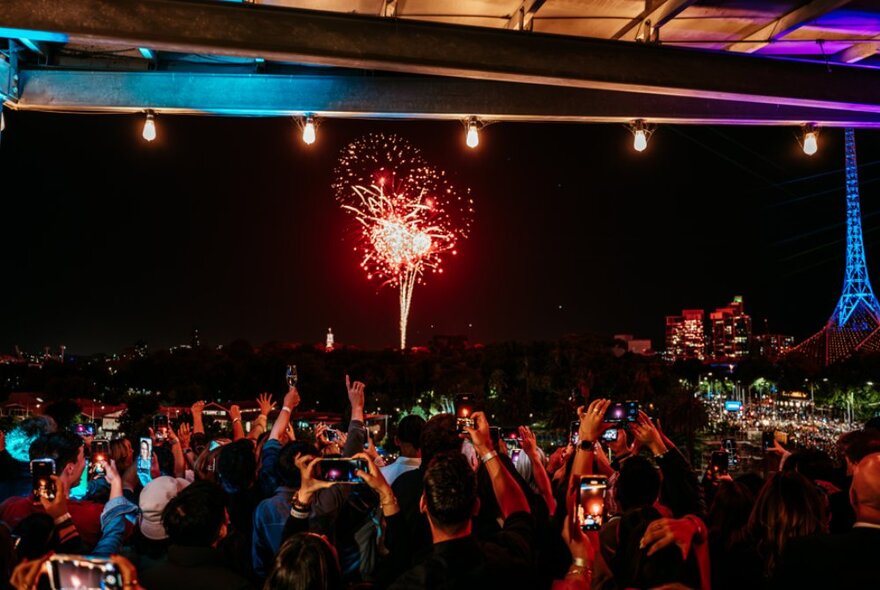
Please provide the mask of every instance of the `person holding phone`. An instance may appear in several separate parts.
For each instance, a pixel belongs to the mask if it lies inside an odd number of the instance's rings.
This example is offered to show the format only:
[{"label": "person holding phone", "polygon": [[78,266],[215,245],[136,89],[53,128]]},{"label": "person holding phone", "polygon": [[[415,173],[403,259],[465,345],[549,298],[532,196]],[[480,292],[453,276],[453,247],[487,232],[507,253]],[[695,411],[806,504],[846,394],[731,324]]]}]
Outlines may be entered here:
[{"label": "person holding phone", "polygon": [[[39,436],[31,445],[29,452],[32,459],[51,458],[55,463],[56,496],[61,495],[66,503],[70,517],[82,540],[87,551],[95,547],[101,537],[101,515],[104,505],[93,502],[69,499],[69,491],[79,483],[86,467],[83,439],[71,431],[60,431]],[[29,491],[26,496],[9,497],[0,506],[0,519],[12,529],[30,515],[47,511],[40,501],[35,503]]]}]

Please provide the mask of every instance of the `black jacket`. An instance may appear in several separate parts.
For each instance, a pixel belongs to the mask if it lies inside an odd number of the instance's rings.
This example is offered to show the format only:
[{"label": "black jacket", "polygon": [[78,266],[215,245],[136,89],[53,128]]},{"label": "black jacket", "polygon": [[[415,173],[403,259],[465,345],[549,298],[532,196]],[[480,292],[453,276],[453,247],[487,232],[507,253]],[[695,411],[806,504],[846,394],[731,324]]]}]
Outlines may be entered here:
[{"label": "black jacket", "polygon": [[833,535],[815,535],[788,541],[774,575],[774,588],[795,588],[802,590],[809,588],[880,588],[880,529],[856,526],[848,533]]},{"label": "black jacket", "polygon": [[189,590],[215,590],[219,588],[234,590],[253,590],[251,584],[244,578],[237,574],[225,564],[221,554],[212,548],[171,545],[165,560],[150,568],[139,573],[139,581],[146,590],[166,590],[178,588]]}]

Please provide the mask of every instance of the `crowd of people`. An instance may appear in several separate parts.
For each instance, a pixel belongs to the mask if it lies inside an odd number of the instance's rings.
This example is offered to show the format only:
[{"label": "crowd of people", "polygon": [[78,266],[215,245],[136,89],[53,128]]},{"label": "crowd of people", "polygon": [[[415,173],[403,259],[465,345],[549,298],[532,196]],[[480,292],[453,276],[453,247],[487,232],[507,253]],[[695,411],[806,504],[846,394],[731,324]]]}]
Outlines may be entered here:
[{"label": "crowd of people", "polygon": [[[483,412],[402,418],[389,438],[400,455],[391,463],[379,453],[364,424],[364,384],[345,379],[352,415],[344,433],[321,425],[307,435],[293,430],[290,417],[301,401],[298,390],[290,386],[278,411],[270,395],[259,396],[260,415],[246,429],[237,406],[230,407],[231,429],[223,438],[205,434],[201,403],[193,405],[191,419],[109,442],[107,449],[47,417],[28,418],[0,438],[0,569],[10,589],[57,588],[332,590],[358,588],[424,589],[749,588],[870,588],[880,583],[880,421],[875,419],[835,441],[844,463],[836,464],[824,449],[791,447],[766,477],[753,473],[733,475],[710,467],[701,477],[656,421],[642,412],[622,420],[608,420],[610,400],[596,399],[579,408],[571,442],[546,454],[527,425],[497,435]],[[86,479],[82,500],[70,495]]]}]

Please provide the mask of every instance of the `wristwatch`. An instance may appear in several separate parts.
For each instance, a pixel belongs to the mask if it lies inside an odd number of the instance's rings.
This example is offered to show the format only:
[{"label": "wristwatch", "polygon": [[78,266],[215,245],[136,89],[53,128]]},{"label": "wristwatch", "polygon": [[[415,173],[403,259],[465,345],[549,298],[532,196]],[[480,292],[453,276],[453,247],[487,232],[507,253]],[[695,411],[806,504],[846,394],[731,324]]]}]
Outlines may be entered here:
[{"label": "wristwatch", "polygon": [[594,441],[593,441],[581,440],[578,445],[578,449],[584,451],[593,451],[593,449]]}]

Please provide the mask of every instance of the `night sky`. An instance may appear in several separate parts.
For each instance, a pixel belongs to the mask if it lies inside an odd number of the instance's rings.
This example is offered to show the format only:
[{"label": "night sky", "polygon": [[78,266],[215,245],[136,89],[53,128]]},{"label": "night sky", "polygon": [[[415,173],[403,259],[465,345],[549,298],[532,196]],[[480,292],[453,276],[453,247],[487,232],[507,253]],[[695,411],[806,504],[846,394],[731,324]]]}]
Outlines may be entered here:
[{"label": "night sky", "polygon": [[[159,116],[157,140],[150,145],[141,139],[142,116],[7,113],[7,129],[0,144],[0,244],[4,259],[0,297],[0,351],[9,352],[16,343],[27,351],[65,344],[72,353],[115,352],[143,338],[153,348],[187,342],[196,326],[207,344],[223,344],[242,337],[257,345],[266,341],[319,342],[330,325],[340,342],[368,348],[394,346],[397,341],[397,293],[368,280],[359,267],[351,218],[339,209],[330,190],[335,159],[343,145],[369,132],[398,132],[475,195],[476,211],[472,235],[445,264],[445,271],[415,289],[409,342],[422,345],[434,334],[465,334],[473,341],[552,339],[571,332],[634,333],[662,348],[664,316],[688,308],[714,309],[741,293],[759,334],[768,318],[771,331],[804,337],[820,328],[832,311],[842,284],[845,228],[843,130],[824,130],[816,157],[804,156],[791,128],[660,127],[644,154],[634,153],[630,133],[621,125],[495,124],[484,130],[478,150],[467,150],[459,122],[323,121],[315,146],[303,145],[291,120]],[[880,131],[857,132],[867,259],[880,288]]]}]

